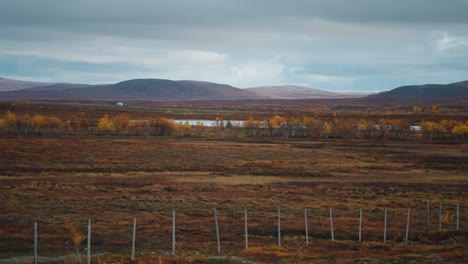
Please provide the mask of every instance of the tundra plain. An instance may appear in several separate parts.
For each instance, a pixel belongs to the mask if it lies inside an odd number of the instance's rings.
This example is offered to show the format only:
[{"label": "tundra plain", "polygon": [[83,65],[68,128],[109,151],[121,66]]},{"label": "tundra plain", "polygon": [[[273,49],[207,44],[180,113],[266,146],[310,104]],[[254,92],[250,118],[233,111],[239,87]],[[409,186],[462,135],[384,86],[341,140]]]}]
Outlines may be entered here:
[{"label": "tundra plain", "polygon": [[[15,257],[27,262],[33,259],[33,223],[38,223],[38,254],[46,258],[43,263],[79,263],[77,251],[84,261],[88,218],[92,223],[92,245],[93,263],[244,263],[347,263],[351,262],[420,263],[466,262],[468,258],[468,157],[460,146],[464,141],[413,139],[409,140],[342,138],[302,138],[230,136],[220,136],[214,131],[200,136],[148,136],[120,135],[28,136],[2,135],[0,142],[0,258],[6,261]],[[176,255],[171,254],[172,210],[176,211]],[[213,212],[216,207],[220,229],[221,254],[217,252]],[[133,221],[137,217],[136,258],[130,259]],[[77,106],[41,105],[41,111],[51,114],[59,107],[73,111]],[[249,249],[245,249],[244,228],[244,209],[248,212]],[[308,213],[309,246],[305,245],[304,208]],[[359,208],[363,209],[362,242],[358,242]],[[411,208],[409,238],[405,241],[407,209]],[[281,210],[281,246],[278,245],[278,206]],[[334,241],[331,241],[329,209],[333,209]],[[383,241],[385,208],[388,212],[386,242]],[[131,116],[146,110],[116,109],[118,114],[125,110]],[[13,109],[18,113],[27,114],[30,106]],[[103,108],[89,111],[105,112],[112,116],[112,108]],[[459,231],[455,231],[459,204]],[[428,227],[426,202],[430,205]],[[186,116],[194,115],[192,108]],[[170,114],[178,113],[174,108]]]}]

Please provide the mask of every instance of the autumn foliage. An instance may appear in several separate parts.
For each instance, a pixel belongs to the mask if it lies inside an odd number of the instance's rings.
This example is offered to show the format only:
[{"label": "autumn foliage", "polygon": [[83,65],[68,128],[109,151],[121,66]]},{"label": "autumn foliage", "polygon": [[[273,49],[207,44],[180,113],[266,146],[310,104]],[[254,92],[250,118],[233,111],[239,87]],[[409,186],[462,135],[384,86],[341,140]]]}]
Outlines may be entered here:
[{"label": "autumn foliage", "polygon": [[261,120],[251,117],[243,121],[235,121],[225,120],[221,117],[216,118],[214,127],[205,127],[201,121],[192,126],[187,122],[176,122],[172,119],[163,117],[139,119],[132,119],[127,113],[112,116],[105,114],[97,120],[88,119],[84,117],[77,118],[74,114],[65,119],[52,115],[45,115],[39,114],[18,116],[14,112],[8,111],[0,116],[0,134],[7,135],[63,136],[86,135],[105,135],[168,136],[183,136],[252,137],[313,138],[368,139],[412,139],[435,140],[466,140],[468,135],[468,122],[455,120],[445,119],[438,121],[423,121],[416,123],[421,129],[412,129],[410,120],[402,118],[381,118],[377,119],[341,117],[335,113],[332,118],[325,119],[308,116],[290,117],[277,115]]}]

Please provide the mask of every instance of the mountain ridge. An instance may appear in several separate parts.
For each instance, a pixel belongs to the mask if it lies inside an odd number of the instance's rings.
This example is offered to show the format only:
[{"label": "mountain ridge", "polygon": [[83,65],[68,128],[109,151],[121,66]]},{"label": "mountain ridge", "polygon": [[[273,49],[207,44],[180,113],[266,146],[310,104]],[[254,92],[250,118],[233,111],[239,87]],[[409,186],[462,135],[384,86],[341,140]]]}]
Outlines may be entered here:
[{"label": "mountain ridge", "polygon": [[[361,93],[334,92],[293,85],[265,86],[242,89],[226,84],[222,84],[203,81],[187,80],[172,80],[151,78],[127,80],[113,84],[96,84],[98,85],[63,83],[49,83],[15,80],[8,79],[0,77],[0,100],[35,100],[80,99],[103,101],[197,101],[230,100],[288,100],[292,102],[300,100],[325,100],[322,102],[332,102],[336,99],[342,102],[380,104],[411,104],[448,103],[468,101],[468,80],[446,84],[430,84],[401,86],[381,93],[365,96]],[[4,91],[13,87],[19,90]]]}]

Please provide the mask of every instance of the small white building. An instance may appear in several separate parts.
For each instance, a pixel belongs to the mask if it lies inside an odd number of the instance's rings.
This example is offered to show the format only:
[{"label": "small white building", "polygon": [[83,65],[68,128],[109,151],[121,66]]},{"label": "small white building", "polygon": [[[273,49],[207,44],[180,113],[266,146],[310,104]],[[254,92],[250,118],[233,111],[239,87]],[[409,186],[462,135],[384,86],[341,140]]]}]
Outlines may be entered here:
[{"label": "small white building", "polygon": [[412,125],[411,127],[410,125],[410,131],[421,131],[422,130],[421,126]]},{"label": "small white building", "polygon": [[128,105],[122,102],[118,102],[117,101],[116,106],[118,106],[123,107]]}]

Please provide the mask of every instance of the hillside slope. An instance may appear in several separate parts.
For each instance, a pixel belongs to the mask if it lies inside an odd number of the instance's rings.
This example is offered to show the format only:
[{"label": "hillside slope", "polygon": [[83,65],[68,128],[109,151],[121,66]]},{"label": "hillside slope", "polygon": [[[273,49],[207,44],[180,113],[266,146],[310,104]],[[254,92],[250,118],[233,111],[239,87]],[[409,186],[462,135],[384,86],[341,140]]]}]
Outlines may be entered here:
[{"label": "hillside slope", "polygon": [[362,99],[364,102],[379,103],[388,103],[411,104],[443,103],[448,103],[468,101],[468,81],[462,81],[462,82],[447,84],[436,84],[414,85],[404,86],[393,89],[392,90],[369,96]]}]

